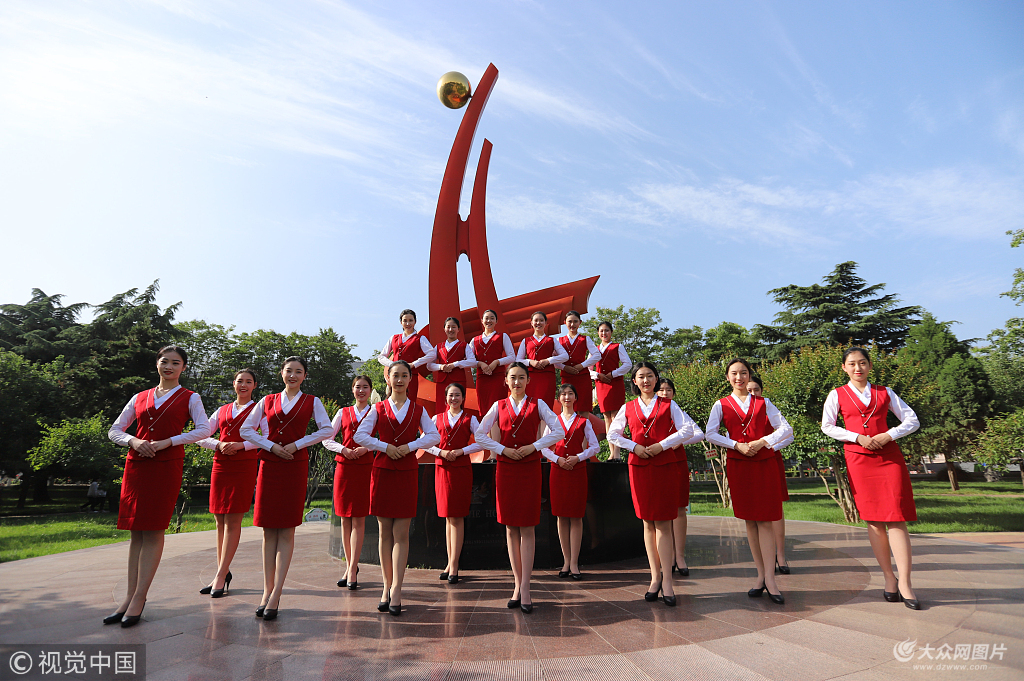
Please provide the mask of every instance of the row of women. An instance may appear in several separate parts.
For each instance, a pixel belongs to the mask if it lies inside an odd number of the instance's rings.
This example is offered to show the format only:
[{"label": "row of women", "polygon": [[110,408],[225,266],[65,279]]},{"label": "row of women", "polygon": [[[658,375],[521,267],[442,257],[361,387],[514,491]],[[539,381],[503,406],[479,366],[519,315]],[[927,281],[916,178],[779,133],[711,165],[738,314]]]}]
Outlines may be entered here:
[{"label": "row of women", "polygon": [[[255,488],[254,525],[263,527],[264,592],[256,615],[265,621],[276,619],[294,545],[294,530],[302,521],[308,470],[308,448],[321,441],[336,454],[334,506],[342,520],[347,571],[337,585],[358,589],[358,564],[366,515],[378,517],[383,590],[378,610],[400,616],[411,520],[416,513],[419,448],[436,455],[435,487],[439,516],[446,518],[449,565],[440,578],[455,585],[473,478],[467,455],[486,449],[496,461],[495,486],[498,523],[505,525],[514,586],[508,606],[530,613],[535,527],[541,519],[541,457],[551,460],[550,495],[565,559],[559,576],[581,578],[578,559],[587,488],[586,469],[599,447],[588,418],[575,405],[592,405],[590,380],[573,380],[593,365],[600,408],[607,421],[610,448],[627,450],[634,511],[642,519],[652,581],[643,598],[674,606],[673,572],[688,574],[678,525],[684,541],[688,483],[684,446],[704,439],[705,434],[674,401],[674,387],[647,361],[632,367],[632,388],[638,399],[626,402],[622,367],[630,361],[611,340],[612,326],[603,322],[601,348],[578,332],[580,319],[573,311],[566,320],[571,333],[557,342],[544,334],[545,315],[533,315],[535,334],[520,345],[521,360],[489,352],[492,342],[511,347],[507,335],[494,332],[495,314],[486,310],[482,320],[486,338],[473,339],[474,355],[458,338],[458,320],[446,321],[447,341],[428,354],[415,330],[415,313],[402,311],[403,333],[393,338],[381,359],[387,366],[388,398],[371,405],[372,382],[358,375],[352,385],[354,402],[330,420],[319,399],[300,391],[308,369],[302,357],[288,357],[280,370],[285,389],[254,402],[255,372],[242,369],[234,376],[235,401],[219,408],[209,420],[198,395],[178,385],[188,357],[179,346],[162,347],[156,358],[160,384],[131,398],[109,432],[112,441],[128,447],[117,528],[131,530],[126,597],[104,623],[138,624],[160,560],[164,536],[180,486],[185,444],[197,442],[216,451],[211,481],[210,511],[218,521],[218,569],[212,583],[200,591],[216,598],[227,594],[232,576],[229,568]],[[919,609],[911,584],[911,549],[905,522],[917,519],[908,472],[895,440],[919,427],[915,413],[889,389],[869,384],[871,364],[866,350],[851,347],[842,360],[850,382],[830,394],[823,411],[822,431],[844,443],[851,489],[885,579],[884,599]],[[744,519],[758,577],[747,595],[758,598],[767,590],[773,603],[785,602],[775,579],[779,556],[772,524],[781,521],[785,482],[776,451],[792,439],[792,428],[756,384],[747,361],[735,358],[725,369],[733,393],[715,403],[707,423],[707,440],[728,450],[727,471],[736,517]],[[409,395],[422,365],[429,364],[447,408],[433,419]],[[472,363],[477,367],[477,391],[491,389],[492,403],[481,402],[480,420],[463,409],[466,388],[442,375]],[[418,345],[422,355],[410,363],[399,348]],[[501,391],[486,384],[495,373],[504,381]],[[885,428],[889,411],[902,421],[896,428]],[[563,385],[557,388],[551,366],[562,369]],[[895,556],[899,577],[893,572],[890,556]],[[135,437],[125,432],[136,421]],[[835,425],[841,413],[846,428]],[[307,435],[311,421],[318,429]]]}]

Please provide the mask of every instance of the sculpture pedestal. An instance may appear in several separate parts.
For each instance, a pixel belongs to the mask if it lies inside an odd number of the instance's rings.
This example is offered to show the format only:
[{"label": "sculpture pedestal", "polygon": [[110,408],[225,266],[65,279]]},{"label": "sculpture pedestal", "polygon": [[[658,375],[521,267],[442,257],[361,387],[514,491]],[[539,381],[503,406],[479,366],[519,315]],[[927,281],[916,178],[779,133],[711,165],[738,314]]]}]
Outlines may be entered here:
[{"label": "sculpture pedestal", "polygon": [[[589,490],[580,555],[580,565],[603,563],[644,556],[643,524],[634,514],[628,476],[628,465],[620,463],[590,463],[588,468]],[[508,568],[509,563],[504,526],[497,523],[494,490],[495,464],[473,463],[473,499],[469,515],[465,520],[465,539],[460,561],[460,570]],[[445,519],[437,516],[434,483],[435,464],[419,465],[419,489],[417,511],[410,528],[409,567],[443,569],[447,566],[445,538]],[[548,482],[551,463],[542,463],[543,478],[541,520],[536,529],[535,568],[561,568],[563,561],[557,531],[557,519],[550,513]],[[378,545],[378,525],[375,518],[368,516],[360,562],[379,564]],[[341,518],[332,514],[329,549],[330,554],[342,559]]]}]

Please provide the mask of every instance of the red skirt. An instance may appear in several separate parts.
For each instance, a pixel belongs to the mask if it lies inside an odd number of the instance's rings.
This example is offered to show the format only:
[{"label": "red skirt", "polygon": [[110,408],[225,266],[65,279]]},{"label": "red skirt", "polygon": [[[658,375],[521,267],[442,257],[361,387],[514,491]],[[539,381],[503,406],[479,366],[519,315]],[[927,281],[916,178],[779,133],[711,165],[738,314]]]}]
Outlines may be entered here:
[{"label": "red skirt", "polygon": [[602,414],[606,416],[614,416],[625,403],[625,383],[622,377],[614,378],[611,384],[600,381],[595,381],[598,400],[598,404]]},{"label": "red skirt", "polygon": [[540,459],[524,462],[511,462],[499,456],[495,474],[497,520],[499,524],[515,527],[537,526],[540,522],[542,475]]},{"label": "red skirt", "polygon": [[781,488],[780,487],[782,501],[785,501],[789,500],[788,487],[786,475],[785,464],[781,452],[777,451],[776,454],[776,458],[779,469]]},{"label": "red skirt", "polygon": [[[369,515],[370,501],[370,491],[372,463],[360,464],[349,464],[341,462],[336,463],[334,477],[333,494],[334,512],[340,517],[364,517]],[[365,454],[364,457],[371,458],[372,454]]]},{"label": "red skirt", "polygon": [[455,466],[435,465],[435,492],[437,513],[439,517],[450,518],[460,518],[468,516],[470,508],[472,493],[473,473],[471,465],[461,465]]},{"label": "red skirt", "polygon": [[386,518],[412,518],[416,516],[418,493],[418,468],[399,470],[372,466],[370,485],[370,515]]},{"label": "red skirt", "polygon": [[258,459],[234,460],[230,458],[221,459],[215,458],[212,466],[209,511],[215,514],[247,513],[250,509],[256,484],[259,465]]},{"label": "red skirt", "polygon": [[159,460],[140,458],[126,458],[119,505],[117,528],[122,530],[161,531],[166,530],[170,522],[180,490],[183,471],[183,459]]},{"label": "red skirt", "polygon": [[308,460],[264,459],[261,463],[257,481],[253,525],[268,528],[288,528],[301,526],[307,488],[308,472]]},{"label": "red skirt", "polygon": [[561,384],[572,384],[576,390],[577,396],[576,409],[579,413],[592,411],[594,403],[593,392],[593,383],[589,373],[589,369],[584,369],[578,374],[574,375],[563,370],[560,374]]},{"label": "red skirt", "polygon": [[677,505],[680,508],[686,507],[689,503],[690,484],[688,464],[684,450],[681,447],[677,453],[677,473],[679,476],[679,493]]},{"label": "red skirt", "polygon": [[917,521],[917,514],[908,469],[898,445],[891,443],[874,454],[845,452],[849,480],[855,503],[861,518],[866,521],[885,522]]},{"label": "red skirt", "polygon": [[782,519],[782,503],[778,464],[774,457],[757,460],[740,459],[729,457],[727,461],[726,469],[735,517],[753,521],[773,521]]},{"label": "red skirt", "polygon": [[485,415],[494,403],[506,398],[509,394],[505,379],[505,366],[498,366],[490,376],[478,370],[476,377],[476,383],[477,399],[481,417]]},{"label": "red skirt", "polygon": [[675,478],[678,474],[678,465],[674,462],[659,466],[649,465],[645,466],[629,465],[630,484],[636,517],[646,521],[670,521],[676,519],[678,514],[678,482]]},{"label": "red skirt", "polygon": [[588,477],[587,468],[589,464],[585,461],[581,461],[571,470],[565,470],[556,463],[550,464],[549,487],[551,514],[557,517],[578,518],[584,517],[588,495]]},{"label": "red skirt", "polygon": [[531,369],[529,373],[529,381],[526,388],[526,393],[528,396],[547,403],[550,408],[554,409],[556,392],[556,377],[554,371],[544,371]]}]

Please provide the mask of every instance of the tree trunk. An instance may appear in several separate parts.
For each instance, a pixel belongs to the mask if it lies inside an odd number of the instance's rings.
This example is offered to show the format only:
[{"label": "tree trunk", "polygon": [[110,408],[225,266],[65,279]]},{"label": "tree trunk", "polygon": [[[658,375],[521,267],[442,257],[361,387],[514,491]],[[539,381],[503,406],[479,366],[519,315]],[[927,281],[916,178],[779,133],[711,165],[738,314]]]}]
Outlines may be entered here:
[{"label": "tree trunk", "polygon": [[190,505],[191,490],[191,486],[189,485],[179,494],[178,501],[175,506],[176,522],[174,532],[177,533],[181,532],[183,524],[183,517]]},{"label": "tree trunk", "polygon": [[947,474],[953,491],[958,491],[960,488],[957,478],[956,469],[953,463],[947,459],[946,464]]},{"label": "tree trunk", "polygon": [[[711,471],[717,486],[723,508],[731,508],[731,493],[726,472],[726,466],[727,450],[722,449],[714,446],[708,446],[705,442],[705,452],[711,467]],[[716,469],[716,462],[718,466]]]},{"label": "tree trunk", "polygon": [[841,464],[841,458],[831,454],[829,459],[836,481],[836,490],[834,494],[826,478],[820,471],[820,467],[816,467],[819,476],[822,480],[829,495],[843,511],[845,522],[856,523],[860,522],[859,514],[853,499],[852,491],[849,486],[849,481],[845,469]]},{"label": "tree trunk", "polygon": [[16,506],[19,510],[25,508],[27,499],[28,485],[24,475],[23,476],[19,483],[18,501]]},{"label": "tree trunk", "polygon": [[45,503],[49,503],[51,500],[48,490],[47,484],[49,476],[46,471],[37,471],[33,476],[33,502],[37,504]]}]

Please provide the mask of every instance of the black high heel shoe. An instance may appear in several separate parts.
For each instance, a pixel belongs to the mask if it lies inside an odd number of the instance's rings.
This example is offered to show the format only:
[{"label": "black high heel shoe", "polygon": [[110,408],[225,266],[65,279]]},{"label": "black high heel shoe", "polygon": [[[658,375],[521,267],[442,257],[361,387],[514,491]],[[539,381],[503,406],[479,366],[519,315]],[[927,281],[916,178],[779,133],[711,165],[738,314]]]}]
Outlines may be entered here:
[{"label": "black high heel shoe", "polygon": [[230,570],[226,576],[224,587],[220,589],[214,590],[211,595],[212,598],[221,598],[229,593],[229,586],[232,579],[232,575]]},{"label": "black high heel shoe", "polygon": [[689,577],[689,567],[684,567],[680,568],[674,563],[672,570],[673,575],[677,573],[684,577]]},{"label": "black high heel shoe", "polygon": [[[358,583],[356,579],[351,580],[347,582],[347,588],[350,590],[354,590],[358,589]],[[356,572],[356,578],[358,575],[358,566]],[[339,586],[342,586],[341,582],[339,582]]]},{"label": "black high heel shoe", "polygon": [[774,603],[779,604],[784,604],[785,600],[783,595],[781,593],[777,594],[773,594],[768,590],[769,599]]},{"label": "black high heel shoe", "polygon": [[667,595],[663,595],[662,600],[665,605],[669,607],[675,607],[677,603],[676,596],[674,595],[669,596]]},{"label": "black high heel shoe", "polygon": [[393,616],[397,617],[401,615],[402,609],[401,602],[397,605],[389,605],[388,612]]},{"label": "black high heel shoe", "polygon": [[901,592],[899,592],[899,599],[908,609],[917,610],[921,609],[920,601],[917,599],[908,599],[903,596]]},{"label": "black high heel shoe", "polygon": [[[122,628],[129,628],[134,626],[141,621],[142,612],[140,611],[139,615],[131,616],[126,616],[121,620],[120,624]],[[144,610],[145,605],[144,603],[143,610]]]},{"label": "black high heel shoe", "polygon": [[262,618],[266,609],[266,605],[260,605],[256,610],[254,615],[258,618]]},{"label": "black high heel shoe", "polygon": [[900,601],[899,585],[897,581],[897,592],[889,592],[885,591],[883,586],[883,597],[885,601],[895,603]]},{"label": "black high heel shoe", "polygon": [[347,579],[341,579],[337,581],[337,585],[339,588],[343,588],[348,586],[348,584]]},{"label": "black high heel shoe", "polygon": [[207,585],[209,586],[204,587],[199,590],[200,595],[210,595],[213,589],[212,585]]},{"label": "black high heel shoe", "polygon": [[572,572],[568,571],[560,570],[557,575],[558,577],[563,579],[569,577],[571,573]]},{"label": "black high heel shoe", "polygon": [[776,559],[775,571],[782,574],[787,575],[791,573],[790,567],[787,565],[780,565],[777,557]]},{"label": "black high heel shoe", "polygon": [[103,618],[103,624],[106,625],[112,624],[116,624],[121,622],[126,612],[117,612]]},{"label": "black high heel shoe", "polygon": [[450,575],[447,580],[449,584],[453,584],[451,585],[457,584],[460,582],[460,578],[458,574],[453,574],[455,575]]},{"label": "black high heel shoe", "polygon": [[575,581],[581,581],[583,577],[581,572],[577,573],[570,573],[571,578]]},{"label": "black high heel shoe", "polygon": [[444,572],[440,573],[439,578],[440,581],[446,581],[449,577],[449,572],[445,571],[447,572]]},{"label": "black high heel shoe", "polygon": [[510,599],[507,603],[507,609],[513,609],[521,607],[521,599]]},{"label": "black high heel shoe", "polygon": [[390,603],[390,596],[387,600],[379,602],[377,608],[378,612],[384,613],[389,611]]},{"label": "black high heel shoe", "polygon": [[658,588],[655,592],[645,592],[644,597],[645,602],[654,602],[659,600],[659,594],[663,591],[660,584]]},{"label": "black high heel shoe", "polygon": [[529,604],[520,604],[521,611],[525,614],[530,614],[533,610],[533,603]]},{"label": "black high heel shoe", "polygon": [[265,621],[271,621],[277,619],[278,613],[278,608],[271,609],[267,607],[264,611],[262,619]]},{"label": "black high heel shoe", "polygon": [[753,588],[747,591],[747,595],[752,598],[757,597],[761,597],[766,589],[765,583],[761,583],[763,584],[758,588]]}]

